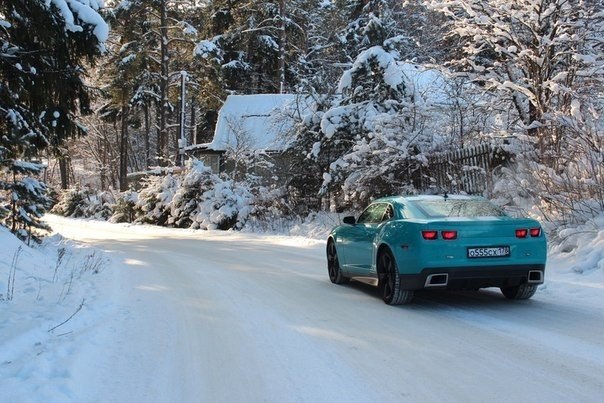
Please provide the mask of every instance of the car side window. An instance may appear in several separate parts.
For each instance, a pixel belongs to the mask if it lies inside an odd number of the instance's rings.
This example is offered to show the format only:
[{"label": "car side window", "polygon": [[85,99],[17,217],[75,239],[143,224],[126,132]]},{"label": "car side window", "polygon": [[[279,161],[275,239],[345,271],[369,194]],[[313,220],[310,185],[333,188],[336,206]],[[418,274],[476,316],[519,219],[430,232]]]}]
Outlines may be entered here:
[{"label": "car side window", "polygon": [[392,207],[392,205],[387,205],[383,216],[382,221],[386,221],[394,217],[394,211]]},{"label": "car side window", "polygon": [[381,203],[375,203],[377,204],[372,204],[366,208],[357,221],[357,223],[363,223],[368,224],[373,223],[377,223],[381,222],[383,217],[384,217],[385,211],[388,205]]}]

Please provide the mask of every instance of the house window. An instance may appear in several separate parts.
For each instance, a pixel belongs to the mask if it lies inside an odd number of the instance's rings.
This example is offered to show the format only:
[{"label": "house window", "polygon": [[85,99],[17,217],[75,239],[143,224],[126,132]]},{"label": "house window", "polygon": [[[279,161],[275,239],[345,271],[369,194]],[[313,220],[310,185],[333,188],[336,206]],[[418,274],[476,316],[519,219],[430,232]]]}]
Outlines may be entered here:
[{"label": "house window", "polygon": [[204,164],[204,165],[208,167],[215,173],[219,173],[220,171],[220,156],[218,155],[204,155],[200,157],[200,159]]}]

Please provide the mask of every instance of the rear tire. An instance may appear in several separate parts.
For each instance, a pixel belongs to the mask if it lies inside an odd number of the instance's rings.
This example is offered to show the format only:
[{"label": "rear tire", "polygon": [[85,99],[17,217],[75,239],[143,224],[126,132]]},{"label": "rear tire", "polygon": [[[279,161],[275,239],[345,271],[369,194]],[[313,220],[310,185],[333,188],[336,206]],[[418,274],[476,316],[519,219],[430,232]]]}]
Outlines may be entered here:
[{"label": "rear tire", "polygon": [[341,270],[338,257],[336,248],[333,239],[329,239],[326,252],[327,253],[328,271],[329,277],[331,282],[335,284],[343,284],[347,283],[351,280],[344,276]]},{"label": "rear tire", "polygon": [[378,271],[379,275],[378,286],[382,294],[382,297],[385,303],[389,305],[396,305],[407,304],[411,302],[414,296],[414,291],[402,289],[400,276],[393,255],[389,249],[383,249],[378,256]]},{"label": "rear tire", "polygon": [[517,286],[508,287],[504,287],[500,288],[501,292],[506,298],[516,300],[524,300],[529,299],[536,293],[538,286],[537,284],[532,284],[524,283]]}]

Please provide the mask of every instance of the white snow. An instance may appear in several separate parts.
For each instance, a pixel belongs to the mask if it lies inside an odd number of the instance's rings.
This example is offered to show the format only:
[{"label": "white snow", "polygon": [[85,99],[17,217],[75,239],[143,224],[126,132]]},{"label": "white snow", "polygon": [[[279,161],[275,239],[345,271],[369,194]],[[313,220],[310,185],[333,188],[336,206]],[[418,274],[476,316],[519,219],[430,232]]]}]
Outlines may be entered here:
[{"label": "white snow", "polygon": [[207,59],[212,55],[218,51],[218,48],[214,42],[215,38],[214,40],[203,40],[199,42],[196,46],[194,50],[194,54],[202,57]]},{"label": "white snow", "polygon": [[380,68],[384,70],[384,80],[390,87],[396,89],[404,80],[402,72],[395,58],[380,46],[374,46],[360,53],[357,57],[352,67],[343,74],[339,82],[338,91],[341,92],[352,85],[352,74],[358,70],[363,69],[369,60],[375,60]]},{"label": "white snow", "polygon": [[298,95],[288,94],[258,94],[254,95],[229,95],[220,110],[213,140],[204,146],[211,150],[224,151],[231,149],[264,150],[283,150],[287,144],[286,134],[291,131],[295,122],[292,118],[292,113],[298,113],[297,108],[299,104],[305,110],[310,108],[299,102]]},{"label": "white snow", "polygon": [[67,31],[80,32],[84,30],[80,23],[90,24],[93,28],[93,33],[97,38],[100,50],[105,51],[104,43],[108,40],[109,32],[109,26],[98,12],[104,5],[104,1],[88,0],[46,0],[47,6],[51,3],[59,10],[65,22],[65,28]]},{"label": "white snow", "polygon": [[[530,301],[506,301],[498,291],[419,293],[413,305],[391,308],[382,302],[375,288],[358,283],[338,287],[328,282],[323,239],[246,233],[181,230],[90,221],[77,221],[48,215],[47,220],[62,236],[79,240],[77,244],[55,235],[39,249],[25,247],[1,227],[0,279],[1,307],[0,391],[4,402],[397,402],[488,401],[597,402],[604,396],[604,269],[603,265],[604,229],[582,228],[567,234],[567,243],[551,251],[544,284]],[[12,277],[14,282],[12,299],[7,299]],[[59,262],[57,248],[65,248],[63,259]]]},{"label": "white snow", "polygon": [[404,90],[408,95],[413,95],[416,102],[424,101],[430,103],[447,103],[451,97],[447,94],[447,87],[448,83],[446,78],[442,72],[422,66],[406,62],[397,61],[394,56],[385,50],[380,46],[375,46],[360,53],[357,57],[352,67],[343,73],[338,86],[338,91],[341,92],[351,87],[352,83],[353,74],[360,69],[364,69],[369,60],[375,60],[380,68],[384,70],[384,81],[390,87],[395,89],[400,85],[404,83],[409,87]]}]

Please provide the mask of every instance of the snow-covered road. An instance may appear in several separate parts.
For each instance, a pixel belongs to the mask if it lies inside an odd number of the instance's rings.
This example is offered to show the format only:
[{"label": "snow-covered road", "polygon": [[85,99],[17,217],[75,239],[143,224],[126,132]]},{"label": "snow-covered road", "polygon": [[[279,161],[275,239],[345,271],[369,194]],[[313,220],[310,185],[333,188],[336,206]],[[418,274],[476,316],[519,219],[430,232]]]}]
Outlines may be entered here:
[{"label": "snow-covered road", "polygon": [[546,285],[530,301],[507,301],[497,290],[476,292],[445,292],[419,293],[412,305],[396,307],[385,306],[375,288],[358,283],[342,286],[331,285],[327,276],[323,242],[300,238],[216,232],[188,231],[49,218],[54,229],[68,237],[96,245],[114,258],[112,288],[107,291],[107,306],[98,307],[100,319],[79,351],[71,372],[78,375],[79,383],[73,387],[77,401],[156,402],[482,402],[486,401],[557,402],[598,402],[604,397],[604,303],[602,284],[573,284],[548,273]]}]

